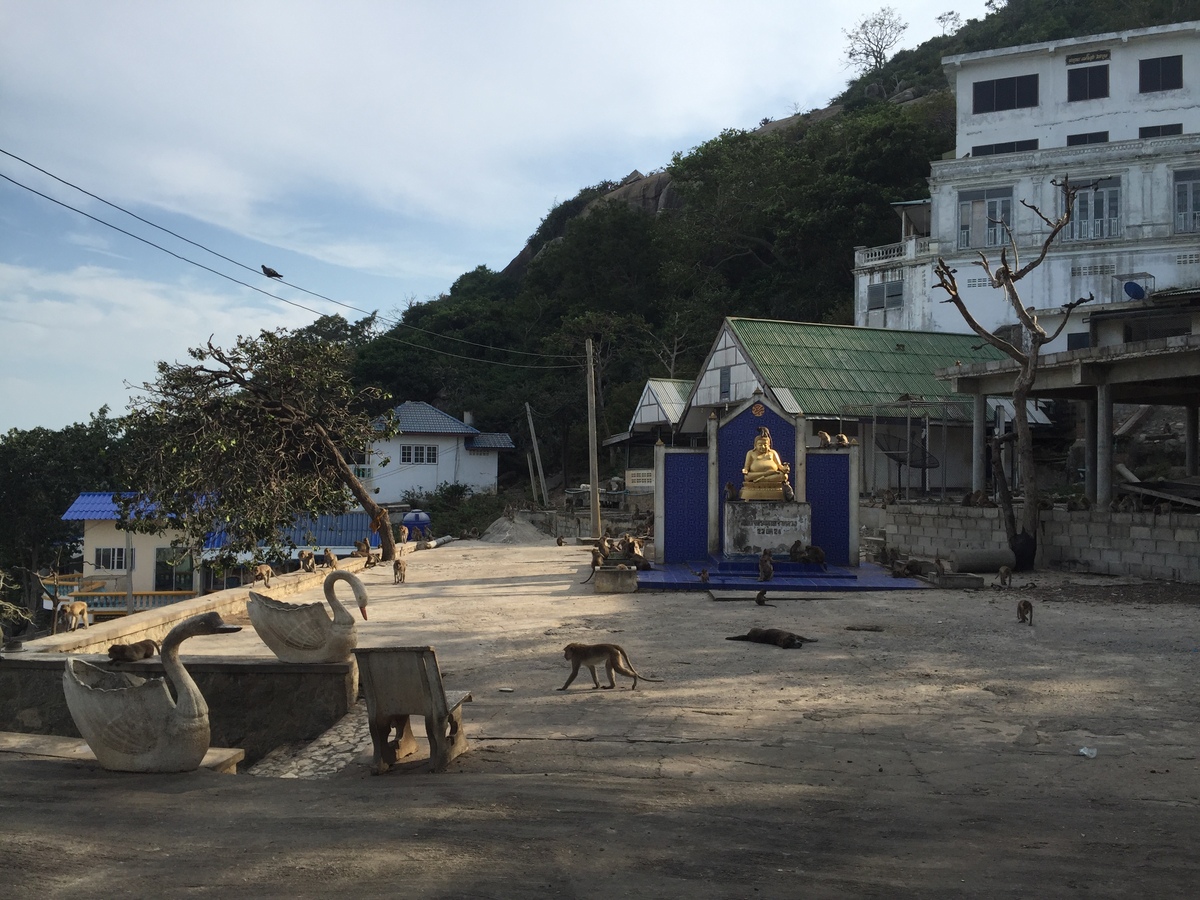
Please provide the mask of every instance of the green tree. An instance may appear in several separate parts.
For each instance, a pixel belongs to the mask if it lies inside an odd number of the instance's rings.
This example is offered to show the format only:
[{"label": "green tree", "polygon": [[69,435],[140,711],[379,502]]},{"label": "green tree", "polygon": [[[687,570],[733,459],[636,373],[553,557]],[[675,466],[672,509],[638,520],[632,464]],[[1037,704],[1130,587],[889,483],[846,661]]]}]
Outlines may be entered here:
[{"label": "green tree", "polygon": [[843,33],[847,40],[846,52],[847,64],[860,73],[870,73],[882,70],[888,59],[888,54],[898,42],[908,27],[893,7],[884,7],[860,19],[852,29],[844,29]]},{"label": "green tree", "polygon": [[345,346],[280,329],[238,339],[232,350],[222,350],[209,342],[206,347],[189,351],[193,364],[157,364],[158,380],[143,385],[141,395],[132,398],[129,418],[129,486],[139,492],[136,501],[123,504],[122,512],[135,530],[162,532],[168,527],[183,530],[187,547],[198,548],[214,527],[224,532],[227,552],[260,554],[260,543],[276,552],[288,544],[287,534],[297,516],[344,513],[355,499],[378,526],[384,559],[393,559],[395,550],[388,516],[353,473],[352,460],[375,442],[396,433],[392,423],[373,414],[384,398],[376,388],[354,389],[349,376],[350,350]]},{"label": "green tree", "polygon": [[122,450],[122,422],[108,417],[108,407],[103,407],[85,424],[77,423],[58,431],[42,428],[11,430],[0,438],[0,565],[0,569],[37,571],[45,567],[62,569],[76,552],[80,536],[77,523],[65,522],[61,517],[81,492],[120,489]]}]

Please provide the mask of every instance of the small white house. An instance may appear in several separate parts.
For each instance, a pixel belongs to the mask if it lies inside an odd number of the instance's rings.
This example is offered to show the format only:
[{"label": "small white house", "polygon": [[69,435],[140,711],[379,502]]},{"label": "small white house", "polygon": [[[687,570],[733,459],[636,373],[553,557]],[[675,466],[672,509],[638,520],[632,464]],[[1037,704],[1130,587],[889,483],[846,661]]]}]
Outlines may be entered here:
[{"label": "small white house", "polygon": [[406,401],[393,409],[401,432],[391,439],[374,444],[367,457],[355,466],[356,474],[381,505],[401,503],[407,492],[431,493],[444,483],[465,485],[474,492],[496,492],[499,451],[515,449],[511,437],[505,433],[482,433],[466,421],[459,420],[424,402]]}]

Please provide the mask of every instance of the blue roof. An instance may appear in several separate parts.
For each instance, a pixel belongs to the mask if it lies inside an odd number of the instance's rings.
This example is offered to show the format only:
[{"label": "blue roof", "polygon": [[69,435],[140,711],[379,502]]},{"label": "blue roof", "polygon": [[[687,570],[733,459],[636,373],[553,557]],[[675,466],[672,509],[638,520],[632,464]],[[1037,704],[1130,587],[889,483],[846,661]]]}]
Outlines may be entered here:
[{"label": "blue roof", "polygon": [[480,433],[476,429],[424,402],[418,401],[406,401],[393,409],[401,433],[410,434],[465,434],[472,435]]},{"label": "blue roof", "polygon": [[[336,515],[324,515],[313,518],[306,516],[297,518],[289,534],[291,541],[299,547],[313,546],[345,548],[353,545],[354,541],[366,537],[372,547],[378,547],[380,543],[379,535],[370,531],[370,516],[362,511]],[[118,514],[113,492],[82,492],[62,517],[65,521],[92,520],[118,520]],[[204,550],[217,550],[224,546],[224,537],[222,531],[210,532],[205,541]]]}]

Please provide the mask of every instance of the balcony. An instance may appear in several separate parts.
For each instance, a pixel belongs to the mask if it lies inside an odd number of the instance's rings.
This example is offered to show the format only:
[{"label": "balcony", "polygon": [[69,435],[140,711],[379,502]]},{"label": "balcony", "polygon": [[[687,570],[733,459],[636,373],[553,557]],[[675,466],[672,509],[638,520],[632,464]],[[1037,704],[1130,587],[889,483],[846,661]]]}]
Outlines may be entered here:
[{"label": "balcony", "polygon": [[868,248],[857,248],[855,252],[855,268],[876,267],[889,264],[893,265],[902,262],[919,260],[933,255],[936,250],[936,243],[931,237],[913,237],[899,243]]}]

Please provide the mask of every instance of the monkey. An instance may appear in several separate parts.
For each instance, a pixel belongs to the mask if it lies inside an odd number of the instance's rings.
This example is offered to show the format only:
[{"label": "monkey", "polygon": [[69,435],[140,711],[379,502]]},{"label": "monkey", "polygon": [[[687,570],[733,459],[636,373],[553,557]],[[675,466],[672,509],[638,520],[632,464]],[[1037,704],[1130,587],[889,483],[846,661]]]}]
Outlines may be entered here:
[{"label": "monkey", "polygon": [[364,565],[364,569],[374,567],[380,563],[381,559],[381,554],[376,554],[368,552]]},{"label": "monkey", "polygon": [[885,489],[882,493],[881,498],[881,507],[886,509],[890,505],[895,505],[896,501],[896,494],[889,489]]},{"label": "monkey", "polygon": [[[655,679],[640,675],[634,668],[625,650],[617,644],[590,644],[570,643],[564,649],[564,658],[572,663],[572,672],[562,687],[556,690],[565,691],[576,677],[581,666],[586,666],[591,673],[595,688],[615,689],[614,671],[628,677],[633,678],[632,690],[636,690],[638,679],[659,683],[663,679]],[[602,663],[604,663],[609,684],[603,687],[597,678],[596,667]]]},{"label": "monkey", "polygon": [[825,553],[823,549],[814,545],[808,545],[804,551],[804,556],[802,561],[814,565],[819,565],[822,569],[827,571],[827,566],[825,560]]},{"label": "monkey", "polygon": [[785,501],[790,502],[794,501],[795,497],[794,490],[789,481],[784,481],[782,485],[783,495]]},{"label": "monkey", "polygon": [[335,569],[339,568],[337,558],[335,554],[333,554],[330,548],[324,548],[323,565],[331,569]]},{"label": "monkey", "polygon": [[817,642],[817,639],[810,639],[785,630],[770,628],[766,629],[760,628],[751,628],[747,634],[727,637],[726,640],[741,641],[747,641],[766,644],[772,644],[782,649],[789,649],[798,647],[802,648],[804,643],[811,642]]},{"label": "monkey", "polygon": [[773,578],[774,570],[770,549],[764,549],[759,560],[759,581],[768,581]]},{"label": "monkey", "polygon": [[633,567],[640,571],[652,570],[653,566],[640,552],[630,554],[629,559],[633,564]]},{"label": "monkey", "polygon": [[276,574],[270,565],[264,564],[254,566],[252,584],[260,580],[264,581],[264,587],[269,589],[270,585],[270,579]]},{"label": "monkey", "polygon": [[563,536],[559,535],[556,539],[557,546],[561,547],[564,546],[566,542]]},{"label": "monkey", "polygon": [[370,548],[369,541],[365,539],[360,541],[355,539],[354,543],[355,549],[350,555],[353,557],[358,557],[365,558],[370,556]]},{"label": "monkey", "polygon": [[819,440],[819,448],[830,448],[833,444],[833,440],[830,434],[824,431],[818,431],[816,435]]},{"label": "monkey", "polygon": [[598,568],[605,564],[606,558],[599,548],[594,548],[591,552],[591,564],[592,570],[590,575],[580,584],[585,584],[592,579]]},{"label": "monkey", "polygon": [[760,590],[754,598],[757,606],[768,606],[775,607],[775,604],[766,603],[766,590]]},{"label": "monkey", "polygon": [[1032,627],[1033,611],[1032,603],[1028,600],[1020,600],[1017,605],[1018,623],[1027,623]]},{"label": "monkey", "polygon": [[806,561],[805,551],[805,547],[802,541],[798,539],[793,543],[789,549],[789,561],[795,563]]},{"label": "monkey", "polygon": [[302,550],[297,553],[301,571],[312,573],[316,571],[315,555],[312,551],[306,550]]},{"label": "monkey", "polygon": [[727,482],[725,485],[725,497],[726,501],[735,501],[739,499],[737,490],[732,482]]},{"label": "monkey", "polygon": [[847,435],[843,433],[837,433],[833,439],[833,444],[836,448],[841,449],[847,448],[851,446],[851,442]]},{"label": "monkey", "polygon": [[1155,515],[1169,515],[1172,511],[1172,505],[1170,501],[1162,501],[1154,506],[1154,511]]},{"label": "monkey", "polygon": [[396,558],[393,563],[394,584],[400,584],[404,582],[406,578],[406,561],[401,558]]},{"label": "monkey", "polygon": [[109,647],[108,654],[111,662],[132,662],[153,657],[159,653],[159,643],[148,639],[128,644],[114,644]]},{"label": "monkey", "polygon": [[400,543],[407,543],[409,535],[409,530],[407,526],[401,525],[398,529],[398,538]]},{"label": "monkey", "polygon": [[936,554],[934,563],[936,571],[939,576],[950,574],[950,563],[942,559],[939,554]]},{"label": "monkey", "polygon": [[1000,587],[1005,588],[1011,587],[1012,570],[1009,566],[1005,565],[999,568],[997,575]]},{"label": "monkey", "polygon": [[707,568],[702,568],[698,574],[699,579],[703,583],[709,583],[709,573]]},{"label": "monkey", "polygon": [[897,578],[902,577],[912,577],[919,574],[919,566],[912,560],[905,560],[895,559],[892,564],[892,576]]},{"label": "monkey", "polygon": [[84,628],[89,627],[89,611],[85,601],[74,601],[68,602],[64,601],[59,604],[57,614],[62,618],[64,625],[70,625],[68,630],[73,631],[77,630],[81,622]]}]

